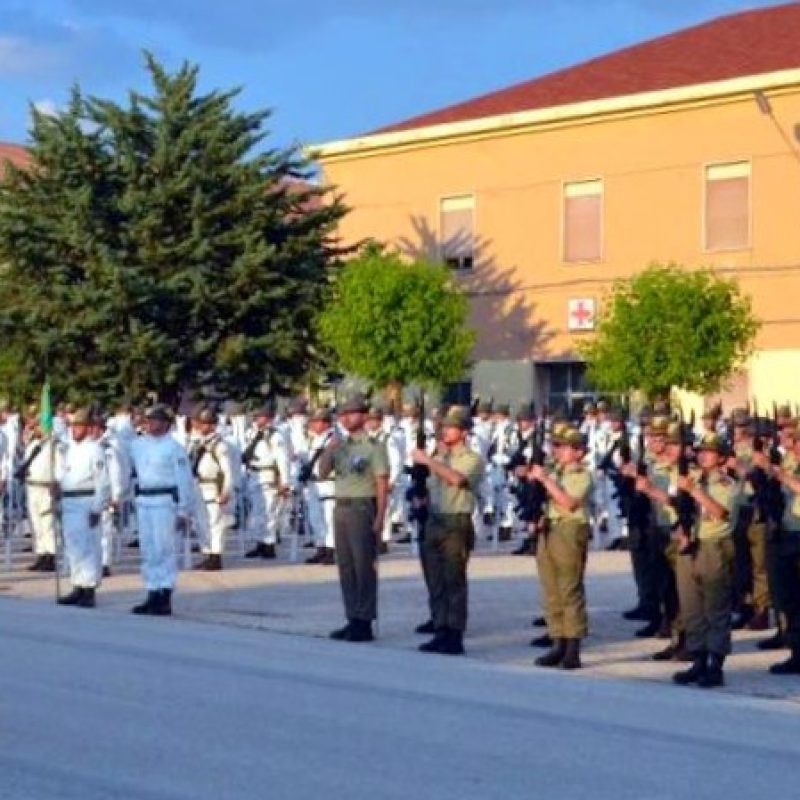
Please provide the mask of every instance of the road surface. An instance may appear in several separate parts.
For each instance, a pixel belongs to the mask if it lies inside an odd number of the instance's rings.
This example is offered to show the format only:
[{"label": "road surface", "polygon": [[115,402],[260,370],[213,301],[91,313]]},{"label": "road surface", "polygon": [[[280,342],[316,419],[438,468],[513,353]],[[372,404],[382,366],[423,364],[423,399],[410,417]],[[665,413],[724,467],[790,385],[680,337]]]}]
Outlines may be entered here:
[{"label": "road surface", "polygon": [[800,783],[800,710],[795,703],[511,666],[172,619],[146,619],[0,597],[0,798],[19,800],[179,800],[237,800],[241,798],[455,799],[577,798],[725,800],[758,796],[795,797]]}]

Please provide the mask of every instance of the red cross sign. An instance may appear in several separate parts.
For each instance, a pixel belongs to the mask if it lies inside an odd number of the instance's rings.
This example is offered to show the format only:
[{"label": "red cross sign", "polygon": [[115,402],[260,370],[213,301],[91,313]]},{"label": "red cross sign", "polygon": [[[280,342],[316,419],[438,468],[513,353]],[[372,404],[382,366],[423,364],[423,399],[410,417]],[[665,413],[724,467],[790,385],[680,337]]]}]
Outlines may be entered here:
[{"label": "red cross sign", "polygon": [[568,302],[568,326],[569,330],[594,330],[595,326],[596,306],[596,301],[592,298],[584,298],[580,299],[570,299]]}]

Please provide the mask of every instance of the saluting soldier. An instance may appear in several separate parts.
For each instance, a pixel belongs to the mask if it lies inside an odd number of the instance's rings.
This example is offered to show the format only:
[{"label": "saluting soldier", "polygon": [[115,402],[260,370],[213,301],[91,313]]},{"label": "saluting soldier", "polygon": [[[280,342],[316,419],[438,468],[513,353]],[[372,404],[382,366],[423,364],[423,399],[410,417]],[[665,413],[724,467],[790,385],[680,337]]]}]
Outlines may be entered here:
[{"label": "saluting soldier", "polygon": [[[677,582],[682,618],[686,628],[687,649],[694,659],[691,667],[674,675],[674,682],[684,685],[694,683],[706,689],[723,685],[723,663],[731,648],[731,613],[733,582],[733,515],[737,489],[734,481],[722,471],[725,459],[723,441],[717,434],[706,434],[698,445],[698,461],[700,476],[696,479],[691,476],[677,476],[677,490],[687,491],[698,507],[698,517],[693,535],[696,540],[690,548],[687,541],[682,541],[677,562]],[[682,531],[681,537],[692,535]]]},{"label": "saluting soldier", "polygon": [[377,553],[387,505],[389,468],[385,447],[371,440],[364,429],[369,406],[363,396],[357,395],[344,403],[338,411],[339,422],[346,433],[345,438],[334,437],[319,458],[319,477],[324,480],[334,473],[336,502],[334,520],[336,557],[347,622],[345,626],[332,632],[330,638],[353,642],[372,641],[372,622],[377,616]]},{"label": "saluting soldier", "polygon": [[539,666],[572,669],[581,668],[580,645],[588,630],[584,577],[590,529],[588,508],[592,486],[591,475],[584,465],[585,445],[580,431],[570,426],[565,426],[554,431],[552,442],[557,468],[552,474],[544,466],[532,465],[529,474],[530,479],[540,481],[549,496],[548,523],[537,544],[537,563],[540,582],[544,597],[544,607],[548,632],[553,641],[553,648],[534,662]]},{"label": "saluting soldier", "polygon": [[780,529],[770,531],[768,546],[770,558],[771,586],[776,608],[784,621],[783,644],[790,649],[790,657],[785,661],[770,666],[770,673],[778,675],[800,674],[800,438],[795,428],[791,428],[791,444],[787,433],[785,440],[787,452],[781,465],[768,467],[772,473],[782,484],[785,509]]},{"label": "saluting soldier", "polygon": [[56,475],[61,505],[61,516],[66,558],[73,587],[73,591],[58,600],[59,604],[95,607],[95,591],[101,580],[100,531],[101,513],[109,501],[110,487],[104,455],[99,445],[89,437],[91,414],[87,409],[79,409],[72,415],[70,423],[70,440],[63,454],[57,461]]},{"label": "saluting soldier", "polygon": [[429,515],[423,543],[422,558],[435,637],[418,648],[423,652],[459,655],[464,653],[463,639],[468,613],[467,563],[475,541],[473,514],[484,473],[484,461],[467,444],[471,423],[469,408],[453,406],[441,420],[440,452],[433,456],[416,447],[412,453],[413,462],[429,467]]}]

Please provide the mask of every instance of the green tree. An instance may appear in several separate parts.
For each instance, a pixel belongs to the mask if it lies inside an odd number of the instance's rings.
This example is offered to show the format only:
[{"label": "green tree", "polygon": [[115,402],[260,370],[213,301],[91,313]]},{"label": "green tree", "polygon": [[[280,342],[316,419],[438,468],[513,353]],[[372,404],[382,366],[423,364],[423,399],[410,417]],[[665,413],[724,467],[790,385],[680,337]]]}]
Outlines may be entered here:
[{"label": "green tree", "polygon": [[69,108],[54,118],[33,111],[29,168],[11,169],[0,190],[0,330],[13,353],[0,362],[0,381],[22,370],[36,386],[48,370],[58,396],[136,398],[151,390],[172,401],[182,392],[207,385],[238,399],[256,393],[265,382],[277,388],[298,381],[315,361],[314,321],[324,301],[330,264],[339,256],[333,233],[345,210],[338,199],[309,184],[310,166],[296,147],[278,149],[265,147],[267,112],[244,113],[233,108],[239,90],[198,92],[198,67],[186,63],[173,75],[147,55],[152,91],[147,96],[132,91],[124,104],[84,96],[75,88]]},{"label": "green tree", "polygon": [[722,278],[707,270],[687,271],[674,264],[664,265],[654,264],[631,279],[617,282],[604,305],[596,337],[581,350],[588,363],[588,379],[600,390],[618,392],[640,390],[650,397],[667,396],[673,387],[700,393],[711,393],[719,390],[730,375],[750,355],[759,325],[753,314],[749,297],[743,295],[735,281]]},{"label": "green tree", "polygon": [[397,253],[386,252],[381,246],[371,243],[343,268],[333,288],[333,298],[320,318],[321,338],[335,355],[337,368],[367,380],[376,386],[396,391],[400,386],[410,384],[441,386],[458,379],[467,367],[469,354],[474,343],[474,332],[466,326],[468,301],[453,285],[446,267],[421,260],[406,264]]}]

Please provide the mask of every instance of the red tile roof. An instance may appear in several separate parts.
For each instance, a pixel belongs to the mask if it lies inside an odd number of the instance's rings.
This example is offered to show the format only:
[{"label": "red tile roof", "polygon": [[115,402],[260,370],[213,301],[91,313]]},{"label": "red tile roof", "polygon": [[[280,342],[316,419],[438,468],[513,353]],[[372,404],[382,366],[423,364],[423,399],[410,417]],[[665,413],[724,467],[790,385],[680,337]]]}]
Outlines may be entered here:
[{"label": "red tile roof", "polygon": [[18,145],[4,143],[0,142],[0,176],[3,175],[5,162],[8,161],[17,166],[23,166],[29,163],[30,157],[26,148]]},{"label": "red tile roof", "polygon": [[385,127],[372,133],[387,133],[446,123],[460,122],[491,116],[558,106],[581,102],[694,85],[800,67],[800,1],[787,4],[729,15],[612,53],[560,71]]}]

